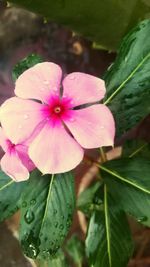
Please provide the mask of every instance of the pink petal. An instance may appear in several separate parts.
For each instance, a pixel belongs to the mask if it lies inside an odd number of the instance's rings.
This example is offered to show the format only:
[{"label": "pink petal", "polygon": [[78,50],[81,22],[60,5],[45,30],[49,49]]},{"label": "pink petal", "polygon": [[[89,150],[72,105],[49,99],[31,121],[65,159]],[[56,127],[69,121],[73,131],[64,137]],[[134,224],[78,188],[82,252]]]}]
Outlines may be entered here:
[{"label": "pink petal", "polygon": [[26,99],[30,98],[31,99],[37,99],[47,103],[52,93],[59,94],[61,78],[62,76],[62,71],[60,67],[56,64],[48,62],[43,62],[45,63],[40,63],[31,68],[27,70],[21,75],[19,77],[16,82],[15,94],[20,97]]},{"label": "pink petal", "polygon": [[42,105],[31,100],[25,100],[17,98],[18,97],[13,97],[6,101],[1,107],[1,111],[0,115],[1,123],[4,129],[6,134],[11,141],[16,144],[20,143],[30,136],[32,132],[33,132],[35,128],[43,119],[43,115],[41,111],[42,109]]},{"label": "pink petal", "polygon": [[3,129],[2,128],[1,126],[0,128],[0,145],[5,152],[7,151],[7,140],[8,140],[5,134]]},{"label": "pink petal", "polygon": [[31,160],[28,155],[28,147],[24,145],[16,145],[15,148],[18,154],[18,155],[22,162],[25,167],[30,171],[34,170],[35,168],[35,166]]},{"label": "pink petal", "polygon": [[78,72],[74,72],[66,76],[66,77],[63,81],[63,86],[64,90],[63,94],[65,97],[65,95],[73,99],[74,105],[75,106],[77,106],[83,104],[90,103],[94,102],[99,101],[104,97],[106,91],[105,84],[103,80],[98,78],[91,75]]},{"label": "pink petal", "polygon": [[73,169],[74,168],[82,161],[83,155],[83,150],[80,146],[67,132],[64,128],[63,126],[57,127],[52,127],[47,123],[36,138],[35,139],[29,148],[29,153],[30,157],[34,163],[39,169],[43,174],[50,173],[61,173],[66,172]]},{"label": "pink petal", "polygon": [[16,152],[12,152],[14,153],[6,153],[1,160],[1,167],[4,172],[14,180],[17,182],[23,181],[28,179],[29,177],[29,173],[26,167],[24,166],[23,165],[19,157]]},{"label": "pink petal", "polygon": [[103,146],[113,146],[114,142],[115,129],[115,125],[113,117],[109,109],[104,105],[100,104],[97,104],[90,107],[78,110],[72,110],[72,120],[66,120],[65,123],[73,135],[74,137],[82,147],[89,149],[91,148],[95,148]]}]

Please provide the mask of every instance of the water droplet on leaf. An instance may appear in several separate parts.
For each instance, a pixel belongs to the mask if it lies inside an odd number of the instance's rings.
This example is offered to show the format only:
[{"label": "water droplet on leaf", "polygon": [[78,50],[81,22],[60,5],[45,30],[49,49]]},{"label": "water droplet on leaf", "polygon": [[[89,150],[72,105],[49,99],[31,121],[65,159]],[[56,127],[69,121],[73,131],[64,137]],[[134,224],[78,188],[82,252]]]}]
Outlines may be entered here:
[{"label": "water droplet on leaf", "polygon": [[27,207],[27,202],[23,201],[22,206],[23,207]]},{"label": "water droplet on leaf", "polygon": [[137,218],[138,222],[143,222],[147,221],[147,217],[146,216],[142,216]]},{"label": "water droplet on leaf", "polygon": [[34,200],[33,198],[30,202],[31,205],[34,205],[36,202],[35,198]]},{"label": "water droplet on leaf", "polygon": [[30,224],[32,221],[33,223],[33,221],[35,217],[33,212],[29,210],[29,212],[28,210],[24,216],[24,220],[25,218],[26,223]]}]

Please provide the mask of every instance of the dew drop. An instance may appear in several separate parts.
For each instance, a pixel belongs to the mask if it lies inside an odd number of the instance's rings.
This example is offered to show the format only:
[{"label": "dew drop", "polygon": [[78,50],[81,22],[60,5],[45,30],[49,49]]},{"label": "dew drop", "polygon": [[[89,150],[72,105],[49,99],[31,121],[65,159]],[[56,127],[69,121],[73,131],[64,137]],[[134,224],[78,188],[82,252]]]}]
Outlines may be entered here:
[{"label": "dew drop", "polygon": [[54,212],[54,215],[57,214],[57,210],[54,210],[53,214]]},{"label": "dew drop", "polygon": [[30,243],[29,248],[31,248],[31,252],[33,253],[33,257],[36,257],[37,255],[37,251],[34,245],[32,243],[31,245]]},{"label": "dew drop", "polygon": [[65,227],[61,224],[59,227],[59,229],[63,230],[64,228]]},{"label": "dew drop", "polygon": [[18,128],[21,129],[22,129],[22,125],[19,125]]},{"label": "dew drop", "polygon": [[59,227],[58,226],[58,222],[55,223],[55,228]]},{"label": "dew drop", "polygon": [[30,202],[31,205],[35,205],[36,204],[36,200],[34,199],[33,198]]},{"label": "dew drop", "polygon": [[24,119],[28,119],[29,117],[29,115],[25,114],[24,117]]},{"label": "dew drop", "polygon": [[99,127],[102,129],[104,129],[104,126]]},{"label": "dew drop", "polygon": [[23,201],[22,206],[23,207],[27,207],[27,202]]},{"label": "dew drop", "polygon": [[137,220],[139,222],[143,222],[147,221],[147,217],[145,216],[140,216],[142,217],[138,217]]},{"label": "dew drop", "polygon": [[25,215],[24,214],[24,218],[27,224],[30,224],[32,221],[33,223],[33,221],[35,217],[33,212],[31,211],[27,211]]}]

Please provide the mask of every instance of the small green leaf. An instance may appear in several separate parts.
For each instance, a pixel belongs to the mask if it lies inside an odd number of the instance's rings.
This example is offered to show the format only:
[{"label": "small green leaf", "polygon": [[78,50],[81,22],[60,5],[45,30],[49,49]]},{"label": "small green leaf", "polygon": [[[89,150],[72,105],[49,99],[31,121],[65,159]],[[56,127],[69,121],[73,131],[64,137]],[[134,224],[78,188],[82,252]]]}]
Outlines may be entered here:
[{"label": "small green leaf", "polygon": [[26,70],[30,68],[38,63],[42,62],[43,61],[41,56],[40,56],[36,54],[32,54],[23,59],[15,65],[13,69],[12,76],[12,77],[15,82],[17,78]]},{"label": "small green leaf", "polygon": [[40,172],[36,171],[33,172],[29,181],[28,186],[25,191],[22,198],[21,221],[20,236],[21,244],[24,252],[28,257],[35,258],[42,258],[47,259],[53,257],[57,252],[60,247],[63,243],[68,233],[70,227],[75,206],[75,196],[74,181],[73,177],[70,172],[68,173],[52,175],[46,175],[42,176]]},{"label": "small green leaf", "polygon": [[108,71],[105,76],[106,85],[107,89],[107,95],[106,99],[105,104],[108,104],[114,114],[117,125],[118,135],[122,134],[134,126],[146,116],[150,113],[150,74],[149,76],[150,68],[150,20],[146,20],[142,22],[125,37],[121,45],[117,58],[115,62]]},{"label": "small green leaf", "polygon": [[95,199],[95,195],[99,188],[100,188],[101,184],[100,182],[97,182],[93,184],[93,185],[89,187],[80,194],[77,200],[77,208],[87,215],[91,213],[93,210],[95,206],[94,207],[94,203],[96,206]]},{"label": "small green leaf", "polygon": [[94,211],[91,217],[88,230],[86,241],[86,253],[90,263],[90,266],[99,267],[126,267],[128,261],[131,255],[133,250],[131,237],[129,228],[127,220],[124,212],[118,209],[117,203],[114,199],[109,193],[106,184],[104,187],[104,194],[103,198],[104,204],[104,211]]},{"label": "small green leaf", "polygon": [[95,1],[89,0],[84,1],[78,0],[49,0],[45,1],[37,0],[13,0],[10,2],[23,6],[32,11],[43,15],[47,18],[64,25],[68,27],[74,31],[78,32],[82,34],[86,37],[90,39],[99,43],[103,47],[113,50],[117,47],[122,37],[128,30],[140,20],[149,17],[150,8],[146,1],[140,0],[131,0],[133,1],[125,0],[121,1],[115,0],[104,0],[106,1],[94,0]]},{"label": "small green leaf", "polygon": [[20,199],[23,191],[26,185],[26,182],[21,182],[17,183],[15,182],[11,179],[6,174],[1,171],[0,172],[0,222],[4,221],[7,218],[14,214],[18,209],[20,205]]},{"label": "small green leaf", "polygon": [[108,186],[110,192],[115,198],[117,201],[119,209],[123,209],[131,215],[135,217],[137,220],[143,224],[150,226],[150,160],[143,158],[134,157],[130,158],[119,159],[107,162],[99,168],[101,168],[102,175],[106,182]]},{"label": "small green leaf", "polygon": [[74,234],[67,242],[66,247],[65,247],[68,254],[76,265],[79,267],[81,267],[83,263],[84,258],[85,256],[84,245],[83,241],[80,240],[77,235]]}]

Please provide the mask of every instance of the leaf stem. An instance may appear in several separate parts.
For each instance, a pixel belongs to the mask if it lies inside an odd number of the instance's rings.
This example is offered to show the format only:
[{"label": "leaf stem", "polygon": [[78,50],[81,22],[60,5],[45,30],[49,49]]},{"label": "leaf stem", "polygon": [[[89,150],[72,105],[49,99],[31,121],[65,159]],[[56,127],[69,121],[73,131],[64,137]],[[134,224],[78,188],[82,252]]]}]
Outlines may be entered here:
[{"label": "leaf stem", "polygon": [[103,148],[101,146],[100,149],[100,154],[102,162],[103,163],[107,161],[107,157],[105,152]]}]

